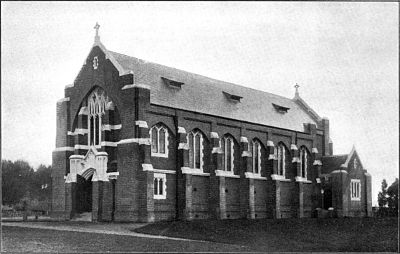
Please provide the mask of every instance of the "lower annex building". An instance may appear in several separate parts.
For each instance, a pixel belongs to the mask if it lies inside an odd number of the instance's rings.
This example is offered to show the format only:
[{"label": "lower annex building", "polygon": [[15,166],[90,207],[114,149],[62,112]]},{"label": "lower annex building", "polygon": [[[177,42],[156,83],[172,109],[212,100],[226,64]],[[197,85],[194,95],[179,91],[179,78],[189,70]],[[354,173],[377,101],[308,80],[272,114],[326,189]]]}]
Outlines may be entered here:
[{"label": "lower annex building", "polygon": [[97,29],[94,44],[73,84],[65,86],[65,97],[57,102],[57,124],[56,147],[53,152],[52,191],[52,217],[67,221],[81,213],[90,212],[94,221],[141,221],[145,222],[180,219],[186,220],[210,218],[224,219],[247,218],[251,219],[262,218],[314,217],[316,208],[333,209],[337,216],[371,216],[371,177],[363,167],[355,148],[347,155],[332,155],[333,147],[329,135],[329,120],[321,117],[300,97],[296,87],[295,97],[291,99],[163,66],[107,50],[100,40]]}]

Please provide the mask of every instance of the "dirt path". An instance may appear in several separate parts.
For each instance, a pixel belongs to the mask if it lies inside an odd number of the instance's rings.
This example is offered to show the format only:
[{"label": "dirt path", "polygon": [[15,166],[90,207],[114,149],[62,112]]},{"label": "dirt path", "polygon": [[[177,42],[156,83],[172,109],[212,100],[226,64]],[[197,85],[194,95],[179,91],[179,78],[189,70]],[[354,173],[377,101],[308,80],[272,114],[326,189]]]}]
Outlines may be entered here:
[{"label": "dirt path", "polygon": [[139,237],[144,238],[163,239],[184,241],[188,241],[205,242],[205,241],[192,240],[188,239],[170,237],[164,236],[143,234],[130,231],[136,228],[141,227],[147,224],[142,223],[140,224],[137,223],[133,224],[91,224],[89,223],[81,225],[73,224],[70,225],[66,224],[54,224],[43,222],[3,222],[1,226],[9,226],[27,228],[48,229],[62,231],[87,232],[85,233],[96,233],[118,235],[123,235]]}]

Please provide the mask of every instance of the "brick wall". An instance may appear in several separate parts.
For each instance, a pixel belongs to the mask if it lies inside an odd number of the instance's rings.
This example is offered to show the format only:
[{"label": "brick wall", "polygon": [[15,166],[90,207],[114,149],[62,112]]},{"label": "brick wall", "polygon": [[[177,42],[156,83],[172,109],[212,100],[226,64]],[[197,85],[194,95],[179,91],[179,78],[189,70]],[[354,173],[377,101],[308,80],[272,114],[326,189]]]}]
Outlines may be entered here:
[{"label": "brick wall", "polygon": [[[119,174],[115,184],[115,210],[114,217],[116,221],[124,221],[147,220],[154,209],[154,219],[159,220],[176,218],[177,196],[185,199],[177,194],[178,177],[182,165],[179,165],[177,132],[178,126],[183,128],[188,132],[198,128],[204,135],[204,156],[203,161],[204,171],[212,176],[191,176],[191,212],[194,218],[205,218],[222,212],[221,207],[225,208],[227,218],[241,218],[241,179],[217,177],[212,174],[216,167],[212,160],[212,146],[210,133],[215,132],[221,137],[229,134],[235,139],[234,152],[234,173],[244,178],[240,142],[242,136],[247,138],[249,142],[257,138],[262,145],[262,164],[261,175],[268,180],[254,180],[254,210],[257,218],[268,217],[297,217],[299,195],[294,179],[297,173],[292,163],[291,144],[304,145],[310,151],[314,146],[323,154],[328,138],[329,122],[325,122],[317,127],[307,126],[304,132],[297,132],[233,120],[154,105],[150,105],[150,91],[133,89],[122,90],[123,85],[132,84],[133,79],[132,75],[119,76],[118,72],[97,46],[89,55],[73,86],[65,89],[65,96],[71,98],[68,103],[60,105],[57,110],[60,116],[57,121],[57,147],[72,145],[87,141],[87,135],[80,135],[76,138],[67,138],[66,131],[73,131],[80,121],[82,127],[88,126],[84,119],[79,120],[78,113],[84,98],[97,86],[103,88],[116,106],[115,115],[110,115],[108,121],[122,125],[122,129],[111,132],[104,132],[105,140],[115,142],[122,139],[127,139],[148,137],[138,133],[135,121],[140,120],[146,121],[149,128],[160,122],[168,128],[169,136],[169,158],[151,157],[150,162],[155,169],[175,170],[177,174],[167,174],[167,200],[152,200],[153,177],[152,173],[144,172],[142,167],[144,154],[138,143],[119,144],[118,147],[107,147],[103,149],[109,154],[108,172],[118,170]],[[69,172],[69,154],[57,153],[53,155],[53,173],[54,189],[53,211],[65,212],[65,184],[64,175]],[[286,147],[286,178],[292,181],[277,183],[271,180],[273,161],[268,159],[267,141],[273,141],[276,146],[281,141]],[[110,221],[112,214],[112,190],[109,183],[102,183],[99,218]],[[309,217],[311,202],[312,185],[308,184],[303,187],[305,215]],[[136,83],[150,85],[145,76],[135,72]],[[93,71],[92,62],[93,56],[98,56],[100,67]],[[217,202],[226,202],[223,206],[210,204]],[[84,155],[86,151],[80,150],[74,152]],[[314,177],[313,172],[309,171],[309,179]],[[309,163],[313,163],[310,157]]]},{"label": "brick wall", "polygon": [[154,208],[155,220],[172,220],[176,218],[176,175],[174,174],[166,174],[167,182],[166,194],[167,193],[166,199],[155,199],[154,202]]},{"label": "brick wall", "polygon": [[[350,160],[348,167],[349,174],[347,175],[349,176],[346,182],[345,187],[345,194],[347,197],[349,201],[348,206],[348,216],[353,217],[366,216],[367,214],[366,206],[367,200],[365,188],[366,190],[367,186],[365,186],[366,178],[363,168],[362,168],[360,164],[357,169],[354,169],[353,161],[356,156],[353,156]],[[356,201],[351,199],[351,189],[350,185],[351,179],[356,179],[360,180],[361,188],[360,193],[361,191],[361,197],[359,201],[358,200]],[[359,160],[358,155],[357,158]]]},{"label": "brick wall", "polygon": [[226,214],[227,218],[231,219],[240,217],[240,187],[239,189],[240,184],[239,179],[226,177],[225,180],[225,185],[226,205]]},{"label": "brick wall", "polygon": [[266,218],[267,216],[267,203],[268,199],[267,190],[267,182],[262,180],[255,180],[254,182],[254,186],[255,206],[255,218]]},{"label": "brick wall", "polygon": [[192,179],[192,208],[193,218],[196,219],[204,219],[209,217],[209,211],[208,213],[209,205],[209,183],[210,185],[209,177],[205,176],[193,176]]},{"label": "brick wall", "polygon": [[314,188],[312,184],[303,184],[303,198],[304,204],[303,202],[304,208],[304,217],[307,218],[311,218],[312,216],[313,209],[312,204],[312,200],[313,188]]}]

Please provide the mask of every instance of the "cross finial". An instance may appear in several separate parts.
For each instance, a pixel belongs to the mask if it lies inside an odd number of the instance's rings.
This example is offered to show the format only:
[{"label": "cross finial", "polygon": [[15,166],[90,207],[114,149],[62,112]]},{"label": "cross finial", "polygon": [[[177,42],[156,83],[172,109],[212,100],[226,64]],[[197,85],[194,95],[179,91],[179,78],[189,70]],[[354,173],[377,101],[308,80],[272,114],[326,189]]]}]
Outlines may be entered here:
[{"label": "cross finial", "polygon": [[98,33],[100,26],[96,21],[96,23],[94,27],[95,31],[96,29],[95,42],[99,42],[100,41],[100,37]]},{"label": "cross finial", "polygon": [[294,86],[296,90],[295,92],[295,96],[299,96],[298,88],[301,86],[296,83],[296,85]]}]

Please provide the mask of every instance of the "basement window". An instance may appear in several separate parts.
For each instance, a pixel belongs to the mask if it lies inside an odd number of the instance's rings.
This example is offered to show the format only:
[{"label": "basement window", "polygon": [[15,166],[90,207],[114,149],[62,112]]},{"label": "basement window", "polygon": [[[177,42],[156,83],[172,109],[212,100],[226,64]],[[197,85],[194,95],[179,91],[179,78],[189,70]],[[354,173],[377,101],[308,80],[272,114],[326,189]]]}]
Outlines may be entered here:
[{"label": "basement window", "polygon": [[280,113],[285,114],[283,113],[287,113],[290,108],[281,106],[273,103],[272,104],[277,112]]},{"label": "basement window", "polygon": [[222,93],[230,100],[234,102],[240,102],[240,101],[243,97],[236,95],[228,93],[224,91]]},{"label": "basement window", "polygon": [[154,173],[154,199],[166,199],[166,180],[167,182],[166,175],[164,174],[158,173]]},{"label": "basement window", "polygon": [[161,77],[161,78],[166,85],[170,87],[175,88],[181,89],[184,84],[183,82],[180,82],[173,80],[163,77]]}]

